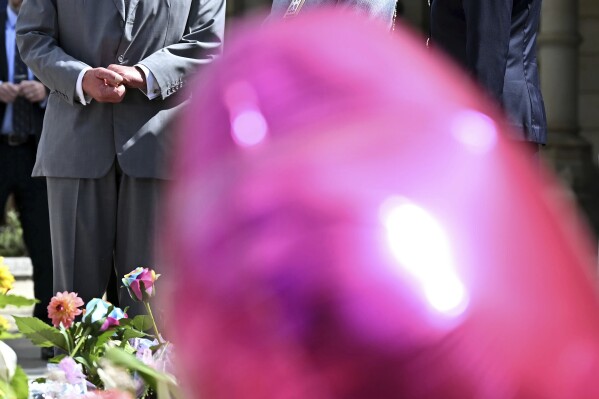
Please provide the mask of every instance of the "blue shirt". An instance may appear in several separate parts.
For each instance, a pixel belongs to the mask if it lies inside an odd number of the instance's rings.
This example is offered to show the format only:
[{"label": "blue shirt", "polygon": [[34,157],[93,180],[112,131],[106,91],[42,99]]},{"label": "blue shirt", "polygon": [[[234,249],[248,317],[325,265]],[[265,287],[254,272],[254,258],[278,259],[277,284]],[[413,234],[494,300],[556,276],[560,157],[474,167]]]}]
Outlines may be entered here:
[{"label": "blue shirt", "polygon": [[[8,70],[8,80],[6,81],[12,82],[14,77],[14,66],[15,44],[15,40],[16,36],[15,31],[15,27],[17,19],[17,14],[7,5],[7,17],[5,29],[5,45]],[[13,104],[9,102],[6,106],[1,130],[2,134],[8,134],[12,132],[12,124]],[[33,73],[28,69],[29,80],[34,80]]]}]

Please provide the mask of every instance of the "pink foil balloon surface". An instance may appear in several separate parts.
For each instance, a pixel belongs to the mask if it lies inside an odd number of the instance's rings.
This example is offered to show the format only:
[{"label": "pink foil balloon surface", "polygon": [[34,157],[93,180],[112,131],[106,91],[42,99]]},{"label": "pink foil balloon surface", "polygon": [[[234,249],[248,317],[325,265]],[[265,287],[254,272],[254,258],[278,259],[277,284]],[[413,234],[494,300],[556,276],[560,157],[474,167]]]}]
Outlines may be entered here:
[{"label": "pink foil balloon surface", "polygon": [[261,27],[250,23],[233,34],[224,57],[204,74],[180,127],[173,172],[180,178],[170,186],[162,241],[171,271],[170,320],[185,383],[194,395],[212,399],[291,398],[598,398],[599,386],[599,309],[591,271],[593,260],[591,247],[574,211],[559,194],[556,184],[506,137],[510,130],[492,106],[456,70],[401,28],[392,35],[355,17],[324,12]]}]

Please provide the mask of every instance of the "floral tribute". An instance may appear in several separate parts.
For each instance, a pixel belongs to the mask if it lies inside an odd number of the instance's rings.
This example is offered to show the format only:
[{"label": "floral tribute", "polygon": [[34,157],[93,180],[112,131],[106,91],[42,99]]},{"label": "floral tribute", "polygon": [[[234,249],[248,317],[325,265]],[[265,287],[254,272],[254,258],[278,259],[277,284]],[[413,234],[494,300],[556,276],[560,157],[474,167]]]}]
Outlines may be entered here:
[{"label": "floral tribute", "polygon": [[39,347],[54,347],[57,355],[50,360],[49,374],[46,379],[37,380],[36,383],[52,387],[51,395],[67,398],[154,398],[165,399],[181,397],[175,379],[171,373],[171,344],[161,336],[148,299],[155,295],[155,283],[160,275],[147,268],[136,268],[122,280],[133,300],[143,302],[148,314],[130,318],[127,314],[127,309],[121,309],[99,298],[93,298],[86,305],[76,292],[58,292],[52,299],[47,309],[52,326],[34,317],[14,317],[20,332]]},{"label": "floral tribute", "polygon": [[[10,326],[8,320],[0,315],[0,398],[7,399],[26,399],[28,396],[28,384],[27,377],[23,370],[17,364],[17,356],[13,349],[2,341],[22,337],[18,334],[11,334],[9,331]],[[21,307],[34,305],[37,301],[20,296],[9,294],[15,280],[9,269],[4,263],[3,257],[0,257],[0,309],[9,306]]]}]

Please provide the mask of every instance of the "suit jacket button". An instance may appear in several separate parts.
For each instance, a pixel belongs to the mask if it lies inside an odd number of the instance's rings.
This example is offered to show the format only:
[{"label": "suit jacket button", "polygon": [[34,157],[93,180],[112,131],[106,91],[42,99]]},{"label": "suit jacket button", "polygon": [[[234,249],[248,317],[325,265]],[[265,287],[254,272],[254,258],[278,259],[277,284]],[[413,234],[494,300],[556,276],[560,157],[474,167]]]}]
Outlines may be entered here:
[{"label": "suit jacket button", "polygon": [[121,63],[124,61],[124,57],[123,55],[119,55],[118,58],[118,62]]}]

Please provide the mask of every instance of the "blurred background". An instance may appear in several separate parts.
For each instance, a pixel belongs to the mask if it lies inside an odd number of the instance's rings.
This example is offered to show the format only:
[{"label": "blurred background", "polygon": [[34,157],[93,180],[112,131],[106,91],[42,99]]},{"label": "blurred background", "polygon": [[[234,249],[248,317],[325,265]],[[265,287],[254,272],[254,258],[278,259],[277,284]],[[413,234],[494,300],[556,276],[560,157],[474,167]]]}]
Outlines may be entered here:
[{"label": "blurred background", "polygon": [[[548,144],[543,150],[544,159],[571,191],[584,211],[595,234],[599,235],[599,42],[599,0],[543,0],[543,6],[539,44],[539,56],[541,80],[549,127]],[[398,21],[410,25],[425,36],[428,32],[429,6],[427,0],[398,0]],[[271,0],[228,0],[228,13],[230,17],[240,17],[252,12],[270,7]],[[228,27],[234,25],[230,18]]]}]

